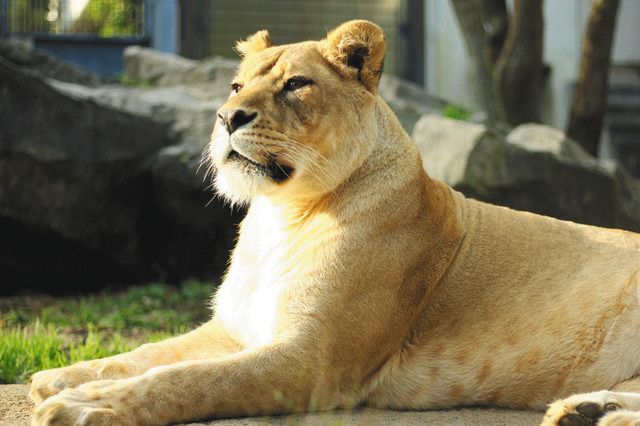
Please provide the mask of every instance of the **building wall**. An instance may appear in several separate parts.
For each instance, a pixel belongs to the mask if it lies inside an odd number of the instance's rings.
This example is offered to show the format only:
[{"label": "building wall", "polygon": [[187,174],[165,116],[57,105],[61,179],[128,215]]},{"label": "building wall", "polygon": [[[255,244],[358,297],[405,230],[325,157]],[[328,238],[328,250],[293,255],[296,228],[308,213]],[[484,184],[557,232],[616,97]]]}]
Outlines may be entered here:
[{"label": "building wall", "polygon": [[479,109],[478,93],[474,90],[477,86],[473,81],[473,65],[467,54],[463,37],[458,25],[453,9],[449,0],[425,0],[425,78],[426,88],[431,92],[452,102],[473,110]]}]

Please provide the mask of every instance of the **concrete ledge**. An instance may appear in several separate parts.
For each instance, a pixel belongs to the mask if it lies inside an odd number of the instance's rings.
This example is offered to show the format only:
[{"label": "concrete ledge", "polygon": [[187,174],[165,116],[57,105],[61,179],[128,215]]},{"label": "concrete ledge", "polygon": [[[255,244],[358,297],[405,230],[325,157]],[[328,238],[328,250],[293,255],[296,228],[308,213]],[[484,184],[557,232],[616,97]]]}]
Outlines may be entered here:
[{"label": "concrete ledge", "polygon": [[[543,416],[541,412],[473,408],[466,408],[453,410],[420,412],[390,411],[370,409],[280,416],[221,420],[197,423],[193,423],[189,425],[248,425],[335,425],[350,426],[379,425],[421,425],[425,424],[473,426],[480,425],[505,425],[516,426],[535,425],[539,424]],[[29,425],[29,415],[32,405],[27,396],[28,389],[26,385],[2,385],[0,389],[0,425],[25,426]]]}]

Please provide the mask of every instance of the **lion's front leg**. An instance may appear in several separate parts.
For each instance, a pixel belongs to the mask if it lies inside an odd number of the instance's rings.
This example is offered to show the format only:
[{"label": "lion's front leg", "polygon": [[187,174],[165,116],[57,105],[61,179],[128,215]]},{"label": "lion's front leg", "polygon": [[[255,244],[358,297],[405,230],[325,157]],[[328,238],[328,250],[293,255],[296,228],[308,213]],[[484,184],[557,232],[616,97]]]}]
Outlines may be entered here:
[{"label": "lion's front leg", "polygon": [[229,354],[242,349],[239,345],[231,339],[215,319],[189,333],[157,343],[143,345],[135,350],[130,352],[106,358],[88,361],[83,361],[67,367],[47,370],[36,373],[31,377],[30,395],[33,400],[38,403],[68,388],[74,388],[84,383],[98,380],[127,378],[139,375],[154,367],[173,363],[188,359],[212,358]]},{"label": "lion's front leg", "polygon": [[313,382],[312,378],[320,370],[313,368],[308,358],[302,359],[299,348],[285,348],[275,345],[268,347],[210,360],[186,361],[152,369],[140,376],[116,381],[98,381],[82,385],[74,389],[67,389],[38,405],[34,410],[33,425],[68,424],[73,425],[166,424],[202,418],[240,416],[294,412],[335,408],[334,393]]}]

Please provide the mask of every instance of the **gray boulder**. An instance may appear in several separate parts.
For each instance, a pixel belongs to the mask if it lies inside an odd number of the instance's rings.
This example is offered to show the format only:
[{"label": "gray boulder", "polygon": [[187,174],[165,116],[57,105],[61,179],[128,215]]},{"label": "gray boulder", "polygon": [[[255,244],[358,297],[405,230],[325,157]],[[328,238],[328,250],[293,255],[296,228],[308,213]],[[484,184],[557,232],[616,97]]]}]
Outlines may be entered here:
[{"label": "gray boulder", "polygon": [[224,101],[220,98],[210,98],[202,96],[199,91],[192,87],[177,86],[163,87],[132,87],[121,85],[104,85],[93,87],[50,80],[49,84],[62,94],[72,98],[94,103],[102,107],[122,111],[134,116],[142,117],[161,124],[167,128],[168,136],[176,143],[186,144],[199,154],[209,139],[217,111]]},{"label": "gray boulder", "polygon": [[226,98],[229,93],[229,85],[236,72],[239,61],[221,57],[213,57],[202,60],[192,60],[176,55],[138,46],[132,46],[125,49],[124,54],[124,78],[134,82],[144,82],[159,86],[198,86],[204,89],[202,95],[215,97],[222,95]]},{"label": "gray boulder", "polygon": [[[228,209],[215,202],[204,208],[211,196],[201,174],[194,173],[202,148],[206,144],[212,121],[209,103],[172,93],[142,93],[140,88],[89,86],[53,80],[0,57],[0,209],[0,233],[3,237],[0,252],[1,291],[7,293],[26,287],[54,291],[163,279],[175,281],[191,276],[213,278],[222,272],[239,217],[231,215]],[[184,214],[177,219],[178,210]]]},{"label": "gray boulder", "polygon": [[425,115],[416,124],[413,135],[421,153],[425,169],[430,176],[443,181],[472,198],[488,202],[586,224],[640,231],[640,182],[631,177],[618,163],[598,160],[588,154],[575,142],[566,138],[562,131],[539,124],[526,124],[518,126],[505,135],[483,125],[453,120],[434,115]]},{"label": "gray boulder", "polygon": [[140,254],[139,218],[148,201],[142,195],[149,192],[150,184],[141,171],[142,163],[168,142],[164,126],[144,118],[102,107],[91,101],[76,99],[63,95],[35,73],[20,68],[0,58],[0,193],[0,232],[4,240],[0,248],[0,265],[4,291],[27,282],[50,282],[52,286],[61,281],[79,282],[93,272],[98,280],[131,280],[137,271],[131,267]]}]

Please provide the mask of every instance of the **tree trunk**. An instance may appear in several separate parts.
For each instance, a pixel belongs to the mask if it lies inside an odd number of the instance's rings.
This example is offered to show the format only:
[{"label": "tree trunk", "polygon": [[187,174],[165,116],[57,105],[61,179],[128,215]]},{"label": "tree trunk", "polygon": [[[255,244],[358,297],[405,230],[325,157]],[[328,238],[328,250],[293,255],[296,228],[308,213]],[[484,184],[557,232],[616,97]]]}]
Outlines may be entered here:
[{"label": "tree trunk", "polygon": [[501,49],[507,29],[507,13],[505,0],[451,0],[466,43],[468,52],[476,66],[481,102],[490,119],[497,118],[493,91],[492,74],[495,61]]},{"label": "tree trunk", "polygon": [[592,155],[597,155],[599,142],[606,105],[610,58],[619,0],[593,0],[582,46],[582,55],[577,84],[573,98],[567,130],[567,135],[578,142]]},{"label": "tree trunk", "polygon": [[498,118],[512,125],[528,122],[540,122],[540,100],[542,77],[543,27],[542,0],[514,0],[514,9],[503,48],[496,62],[493,77],[493,84]]}]

